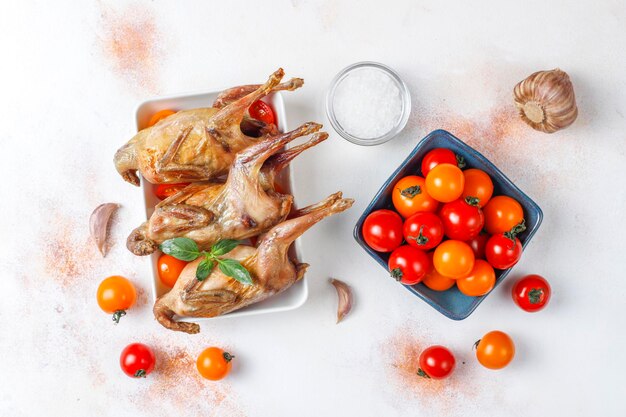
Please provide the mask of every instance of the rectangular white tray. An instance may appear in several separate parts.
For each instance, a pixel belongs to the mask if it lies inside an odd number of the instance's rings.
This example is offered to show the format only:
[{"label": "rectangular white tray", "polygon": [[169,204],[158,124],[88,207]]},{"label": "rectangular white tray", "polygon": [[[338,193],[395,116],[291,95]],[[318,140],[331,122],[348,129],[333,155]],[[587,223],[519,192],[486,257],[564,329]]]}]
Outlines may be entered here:
[{"label": "rectangular white tray", "polygon": [[[138,130],[146,126],[151,116],[159,110],[170,109],[177,111],[202,107],[210,107],[217,96],[222,90],[176,95],[151,99],[140,104],[136,111],[136,122]],[[303,305],[308,296],[308,285],[305,277],[285,291],[264,301],[219,317],[234,317],[292,310]],[[280,93],[275,93],[263,99],[272,106],[278,120],[278,127],[281,132],[287,131],[285,106]],[[157,261],[161,253],[157,252],[149,256],[152,270],[152,292],[154,301],[169,290],[160,281],[157,268]],[[142,179],[142,186],[144,197],[146,214],[147,218],[151,216],[156,205],[160,200],[153,194],[156,186]],[[292,188],[292,181],[289,167],[286,167],[276,180],[285,192],[291,193]],[[297,259],[301,259],[301,252],[300,241],[298,238],[291,247],[291,257]],[[181,320],[199,322],[212,319],[204,318],[186,318],[182,317]]]}]

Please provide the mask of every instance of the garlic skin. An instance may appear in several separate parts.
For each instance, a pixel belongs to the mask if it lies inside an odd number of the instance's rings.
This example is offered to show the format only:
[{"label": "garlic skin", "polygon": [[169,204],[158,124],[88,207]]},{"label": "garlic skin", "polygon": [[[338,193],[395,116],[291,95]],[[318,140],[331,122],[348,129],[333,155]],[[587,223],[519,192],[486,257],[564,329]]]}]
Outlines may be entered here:
[{"label": "garlic skin", "polygon": [[514,95],[515,103],[522,119],[534,129],[548,133],[553,133],[567,127],[573,123],[577,117],[578,113],[573,86],[567,73],[557,68],[553,70],[536,72],[517,84],[514,89]]},{"label": "garlic skin", "polygon": [[342,281],[332,278],[328,281],[335,287],[338,297],[337,324],[341,322],[346,315],[351,311],[353,304],[353,297],[351,289],[347,284]]},{"label": "garlic skin", "polygon": [[92,213],[90,217],[89,224],[90,233],[100,253],[105,257],[107,252],[106,247],[106,242],[108,234],[108,227],[109,221],[114,212],[120,207],[119,204],[113,203],[105,203],[98,206]]}]

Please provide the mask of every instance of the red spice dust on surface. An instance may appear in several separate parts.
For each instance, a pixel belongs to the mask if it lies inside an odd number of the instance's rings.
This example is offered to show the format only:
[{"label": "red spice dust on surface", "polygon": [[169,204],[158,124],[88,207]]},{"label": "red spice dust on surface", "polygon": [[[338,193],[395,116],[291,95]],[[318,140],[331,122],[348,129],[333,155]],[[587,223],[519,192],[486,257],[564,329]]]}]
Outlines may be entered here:
[{"label": "red spice dust on surface", "polygon": [[134,5],[122,9],[102,8],[101,16],[102,26],[101,45],[105,55],[108,59],[115,74],[133,87],[143,91],[155,92],[158,82],[158,70],[159,64],[163,57],[161,46],[161,33],[156,23],[153,12],[147,8]]},{"label": "red spice dust on surface", "polygon": [[52,278],[57,285],[64,289],[69,289],[77,283],[87,281],[86,277],[93,271],[98,250],[88,237],[87,226],[80,227],[66,214],[58,213],[51,213],[52,222],[49,230],[42,234],[42,244],[44,255],[44,266],[46,275]]},{"label": "red spice dust on surface", "polygon": [[477,388],[465,382],[471,378],[467,373],[467,358],[452,349],[457,362],[455,371],[448,378],[441,380],[434,380],[421,377],[417,374],[419,367],[419,357],[423,349],[436,344],[429,335],[418,335],[414,330],[404,327],[397,330],[381,347],[383,353],[387,356],[389,377],[393,384],[394,394],[404,398],[403,404],[418,402],[421,410],[427,415],[457,415],[463,410],[467,410],[468,404],[476,400],[478,394]]},{"label": "red spice dust on surface", "polygon": [[[191,415],[200,415],[210,417],[242,417],[246,415],[240,407],[230,385],[227,381],[209,381],[202,378],[196,368],[196,358],[189,353],[189,348],[165,346],[156,339],[152,345],[157,359],[157,365],[151,377],[152,383],[148,389],[145,398],[141,399],[142,408],[148,407],[147,411],[152,415],[158,415],[168,408],[172,410],[184,410]],[[153,406],[154,410],[149,409]]]}]

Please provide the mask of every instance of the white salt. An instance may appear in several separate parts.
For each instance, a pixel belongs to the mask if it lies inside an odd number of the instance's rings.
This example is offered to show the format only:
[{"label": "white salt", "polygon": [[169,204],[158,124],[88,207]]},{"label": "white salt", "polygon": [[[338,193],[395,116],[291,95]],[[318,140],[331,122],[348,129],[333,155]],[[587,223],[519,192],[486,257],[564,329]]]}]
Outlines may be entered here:
[{"label": "white salt", "polygon": [[384,72],[375,68],[361,68],[349,73],[337,86],[334,93],[333,103],[334,113],[338,123],[348,133],[356,137],[366,139],[372,139],[380,137],[392,130],[399,123],[402,113],[402,100],[401,93],[394,79]]}]

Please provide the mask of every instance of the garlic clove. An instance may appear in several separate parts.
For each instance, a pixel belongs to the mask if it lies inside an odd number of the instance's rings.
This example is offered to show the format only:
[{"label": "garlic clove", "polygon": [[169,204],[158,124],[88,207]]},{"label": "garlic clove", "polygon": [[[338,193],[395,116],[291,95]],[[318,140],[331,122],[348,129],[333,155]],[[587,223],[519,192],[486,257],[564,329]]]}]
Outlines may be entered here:
[{"label": "garlic clove", "polygon": [[535,72],[515,86],[514,91],[515,103],[522,119],[534,129],[548,133],[552,133],[570,126],[577,117],[578,113],[573,86],[567,73],[558,69]]},{"label": "garlic clove", "polygon": [[329,281],[335,288],[339,297],[338,298],[337,323],[341,322],[346,315],[351,311],[353,303],[353,297],[351,289],[347,284],[337,279],[331,278]]},{"label": "garlic clove", "polygon": [[108,233],[108,224],[112,215],[119,207],[119,205],[115,203],[105,203],[98,206],[91,214],[89,223],[90,233],[95,242],[98,249],[104,258],[106,255],[106,241]]}]

